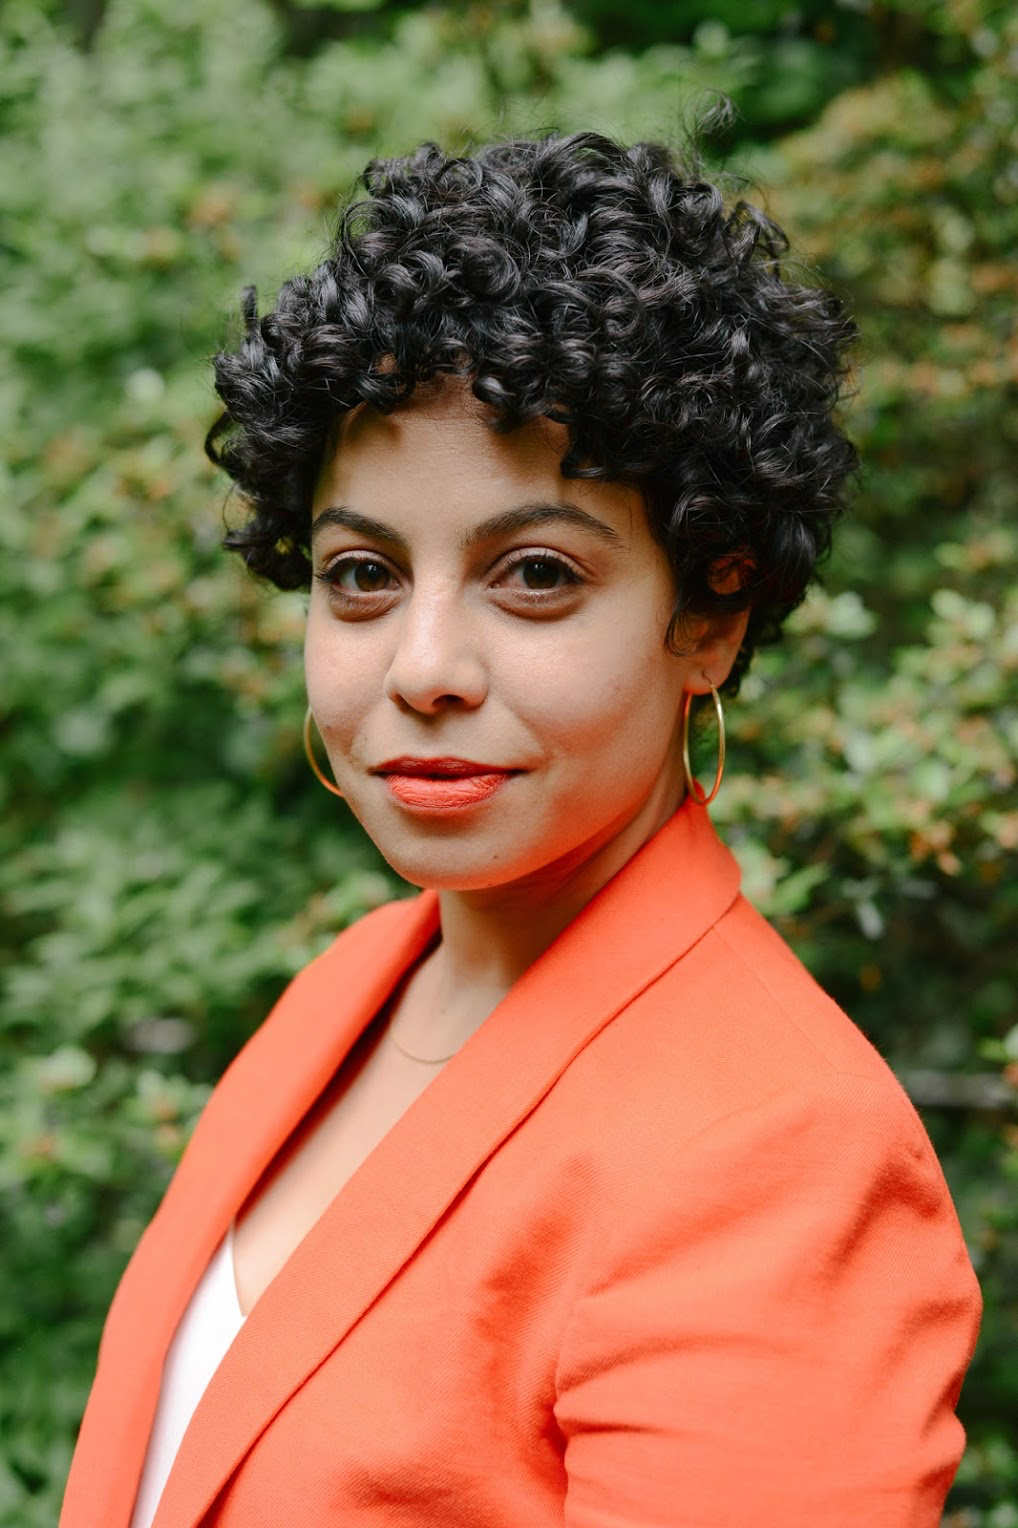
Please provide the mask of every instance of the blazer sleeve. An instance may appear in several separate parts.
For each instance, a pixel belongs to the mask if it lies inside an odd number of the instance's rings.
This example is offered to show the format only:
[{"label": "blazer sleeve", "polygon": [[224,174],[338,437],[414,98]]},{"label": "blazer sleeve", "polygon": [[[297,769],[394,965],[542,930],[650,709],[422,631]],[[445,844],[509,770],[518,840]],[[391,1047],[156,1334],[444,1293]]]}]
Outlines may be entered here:
[{"label": "blazer sleeve", "polygon": [[894,1082],[834,1074],[804,1090],[788,1090],[715,1123],[647,1175],[617,1225],[570,1317],[558,1363],[556,1417],[566,1439],[566,1528],[860,1528],[935,1528],[965,1444],[954,1410],[978,1330],[982,1300],[940,1166],[918,1117]]}]

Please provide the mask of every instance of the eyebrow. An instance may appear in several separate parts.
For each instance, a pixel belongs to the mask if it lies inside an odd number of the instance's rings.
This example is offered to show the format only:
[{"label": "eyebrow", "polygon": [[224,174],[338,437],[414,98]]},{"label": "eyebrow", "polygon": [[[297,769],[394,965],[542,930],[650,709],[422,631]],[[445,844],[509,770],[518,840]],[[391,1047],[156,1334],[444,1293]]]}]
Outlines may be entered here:
[{"label": "eyebrow", "polygon": [[[587,531],[611,546],[621,546],[622,538],[614,528],[576,506],[566,502],[534,502],[520,505],[500,512],[474,526],[460,542],[460,551],[468,551],[486,541],[513,534],[521,530],[555,522],[568,524]],[[410,554],[409,544],[399,532],[384,522],[365,515],[346,506],[331,506],[321,511],[312,523],[312,535],[328,526],[338,526],[373,539],[387,542],[405,556]]]}]

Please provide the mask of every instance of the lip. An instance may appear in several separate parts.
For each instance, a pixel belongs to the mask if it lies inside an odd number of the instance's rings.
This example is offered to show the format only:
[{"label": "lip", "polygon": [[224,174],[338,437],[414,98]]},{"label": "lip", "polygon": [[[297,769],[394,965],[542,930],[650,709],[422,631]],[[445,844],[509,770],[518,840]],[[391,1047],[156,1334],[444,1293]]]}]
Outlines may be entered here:
[{"label": "lip", "polygon": [[407,773],[386,772],[382,777],[389,794],[407,810],[429,815],[457,813],[477,807],[487,800],[513,777],[515,771],[495,771],[475,772],[441,776]]},{"label": "lip", "polygon": [[401,756],[374,767],[372,773],[404,777],[419,777],[435,779],[458,779],[473,776],[509,775],[518,771],[496,765],[447,756],[428,758]]}]

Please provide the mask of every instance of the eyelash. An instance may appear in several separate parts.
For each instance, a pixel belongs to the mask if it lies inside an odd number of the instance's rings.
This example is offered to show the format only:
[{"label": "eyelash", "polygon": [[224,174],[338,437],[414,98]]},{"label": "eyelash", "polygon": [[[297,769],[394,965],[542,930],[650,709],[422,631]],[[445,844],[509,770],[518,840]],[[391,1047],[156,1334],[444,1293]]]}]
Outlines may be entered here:
[{"label": "eyelash", "polygon": [[562,557],[550,551],[535,552],[530,550],[511,555],[502,572],[507,574],[529,563],[538,563],[552,565],[564,578],[564,584],[554,589],[542,590],[528,589],[522,592],[535,596],[561,594],[563,589],[580,585],[583,581],[582,576],[572,564]]},{"label": "eyelash", "polygon": [[[551,551],[538,551],[528,550],[510,557],[500,576],[504,576],[529,563],[551,564],[564,579],[564,583],[548,589],[519,589],[517,593],[525,595],[527,603],[542,604],[583,582],[583,577],[573,565],[560,555]],[[369,591],[354,591],[341,588],[339,580],[343,573],[359,566],[375,566],[388,572],[388,566],[381,558],[373,555],[359,555],[347,553],[337,557],[315,576],[337,599],[355,603],[369,601],[392,591],[384,589]]]}]

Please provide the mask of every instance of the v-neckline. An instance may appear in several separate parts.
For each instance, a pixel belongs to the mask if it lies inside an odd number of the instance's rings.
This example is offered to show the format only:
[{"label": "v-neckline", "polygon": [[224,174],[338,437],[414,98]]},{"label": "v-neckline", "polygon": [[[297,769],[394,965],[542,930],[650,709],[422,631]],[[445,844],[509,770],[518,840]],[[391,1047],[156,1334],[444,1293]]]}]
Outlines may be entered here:
[{"label": "v-neckline", "polygon": [[229,1287],[232,1295],[233,1307],[230,1314],[235,1316],[239,1323],[243,1323],[247,1318],[248,1313],[244,1312],[240,1300],[234,1251],[235,1219],[231,1219],[225,1235],[223,1253],[229,1273]]},{"label": "v-neckline", "polygon": [[[387,1027],[410,979],[435,948],[441,934],[438,929],[400,976],[336,1068],[269,1160],[230,1221],[230,1265],[238,1309],[243,1320],[248,1319],[268,1289],[286,1270],[303,1245],[329,1213],[336,1199],[382,1149],[407,1112],[437,1079],[445,1066],[429,1068],[419,1089],[408,1096],[402,1108],[377,1140],[363,1153],[292,1246],[283,1261],[263,1284],[245,1312],[242,1302],[235,1241],[239,1221],[252,1213],[302,1149],[307,1145],[355,1085],[385,1043]],[[330,1100],[330,1092],[342,1081],[338,1096]],[[354,1062],[353,1074],[343,1077]]]}]

